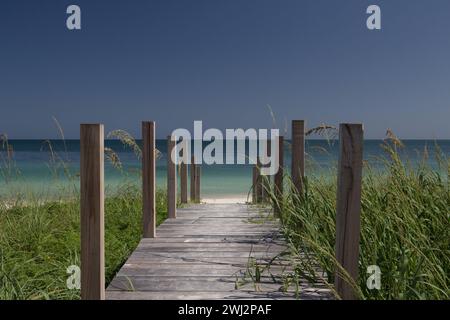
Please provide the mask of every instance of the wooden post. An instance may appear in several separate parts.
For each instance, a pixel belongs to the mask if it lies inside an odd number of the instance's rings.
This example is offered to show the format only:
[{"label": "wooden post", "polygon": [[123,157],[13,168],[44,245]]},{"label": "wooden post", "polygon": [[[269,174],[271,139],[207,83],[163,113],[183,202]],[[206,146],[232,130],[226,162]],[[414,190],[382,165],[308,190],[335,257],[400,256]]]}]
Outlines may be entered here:
[{"label": "wooden post", "polygon": [[[336,224],[336,258],[338,263],[345,269],[352,279],[357,281],[358,275],[359,244],[360,236],[361,193],[362,175],[363,139],[363,129],[362,124],[340,124],[339,134],[340,138],[340,149],[338,169],[337,201]],[[341,298],[347,300],[356,298],[356,293],[348,281],[347,282],[337,270],[335,277],[335,289]]]},{"label": "wooden post", "polygon": [[142,138],[143,142],[142,149],[142,179],[143,183],[142,187],[143,197],[143,238],[154,238],[156,235],[156,201],[155,203],[156,195],[156,173],[155,168],[156,156],[155,133],[156,126],[154,121],[149,122],[142,122]]},{"label": "wooden post", "polygon": [[258,203],[259,203],[263,202],[264,198],[263,177],[261,173],[261,166],[262,168],[261,162],[258,157],[258,162],[257,166],[258,166],[257,172],[256,189],[256,198],[258,199]]},{"label": "wooden post", "polygon": [[187,152],[187,142],[183,137],[182,145],[183,143],[183,160],[180,165],[180,193],[181,203],[184,204],[188,203],[188,190],[187,186],[188,182],[188,167],[184,160]]},{"label": "wooden post", "polygon": [[284,137],[279,135],[278,140],[279,148],[279,153],[278,157],[279,167],[278,171],[275,175],[274,179],[275,191],[275,198],[277,203],[275,205],[275,213],[278,214],[281,212],[281,204],[283,197],[283,180],[284,168],[283,170],[284,164]]},{"label": "wooden post", "polygon": [[258,173],[258,169],[256,164],[255,164],[252,169],[252,203],[254,203],[254,204],[258,202],[257,197],[257,191]]},{"label": "wooden post", "polygon": [[105,299],[104,246],[104,128],[102,124],[81,124],[80,129],[80,199],[81,245],[81,298],[84,300],[101,300]]},{"label": "wooden post", "polygon": [[292,120],[292,165],[291,172],[293,184],[296,192],[300,193],[302,189],[302,185],[305,174],[305,120]]},{"label": "wooden post", "polygon": [[196,197],[195,190],[196,189],[195,186],[196,186],[195,179],[196,174],[195,173],[196,170],[195,159],[194,155],[192,153],[191,159],[190,178],[190,198],[191,202],[195,202]]},{"label": "wooden post", "polygon": [[195,168],[195,202],[200,203],[201,199],[201,167],[200,165],[196,165]]},{"label": "wooden post", "polygon": [[181,198],[181,203],[185,204],[188,203],[187,185],[188,177],[188,171],[187,164],[183,162],[180,165],[180,178]]},{"label": "wooden post", "polygon": [[[261,174],[261,170],[260,169],[260,174],[261,192],[260,190],[261,196],[261,202],[266,202],[268,199],[268,195],[267,188],[269,188],[269,187],[268,183],[270,183],[270,176],[264,175]],[[270,140],[267,140],[266,143],[266,151],[265,151],[267,155],[270,155]],[[262,165],[260,162],[260,168],[262,167],[266,167],[266,165]]]},{"label": "wooden post", "polygon": [[257,172],[256,191],[256,195],[257,203],[261,203],[263,199],[263,191],[262,182],[261,167],[261,163],[259,157],[257,159]]},{"label": "wooden post", "polygon": [[176,143],[171,136],[167,137],[168,152],[167,157],[168,157],[167,164],[167,194],[168,216],[170,218],[176,218],[176,210],[177,192],[176,169],[176,162],[172,161],[172,157],[171,155],[173,150],[175,149]]}]

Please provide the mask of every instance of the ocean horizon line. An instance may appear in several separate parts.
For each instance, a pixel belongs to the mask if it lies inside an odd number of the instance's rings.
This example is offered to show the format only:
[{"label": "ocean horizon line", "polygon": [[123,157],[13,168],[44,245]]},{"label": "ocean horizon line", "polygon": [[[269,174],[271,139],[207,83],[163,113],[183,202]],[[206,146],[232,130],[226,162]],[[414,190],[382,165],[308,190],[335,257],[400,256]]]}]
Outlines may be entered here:
[{"label": "ocean horizon line", "polygon": [[[58,138],[17,138],[19,139],[13,138],[8,138],[8,141],[12,142],[15,141],[78,141],[81,139],[71,138],[64,138],[66,139]],[[440,138],[436,139],[432,138],[398,138],[402,141],[450,141],[450,138]],[[326,138],[307,138],[304,140],[325,141],[334,140],[338,140],[337,136],[336,138],[324,139]],[[386,138],[365,138],[364,141],[382,141],[386,140]],[[121,141],[117,138],[105,138],[104,141]],[[167,140],[167,138],[157,138],[155,139],[163,141]],[[135,138],[135,141],[142,141],[142,139]],[[293,139],[291,138],[287,139],[284,141],[290,141]],[[224,141],[227,139],[218,139]],[[205,142],[209,142],[211,141],[203,140]],[[197,139],[191,139],[193,141]],[[242,139],[237,139],[240,140]],[[248,140],[250,139],[245,139]]]}]

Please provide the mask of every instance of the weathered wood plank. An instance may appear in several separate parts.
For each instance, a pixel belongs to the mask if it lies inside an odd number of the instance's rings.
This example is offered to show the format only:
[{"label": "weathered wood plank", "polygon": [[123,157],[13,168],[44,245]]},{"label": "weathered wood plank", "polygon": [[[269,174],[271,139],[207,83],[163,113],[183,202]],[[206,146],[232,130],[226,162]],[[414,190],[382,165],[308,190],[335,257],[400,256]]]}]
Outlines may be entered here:
[{"label": "weathered wood plank", "polygon": [[[162,277],[158,279],[153,277],[137,276],[116,276],[109,286],[108,290],[143,291],[200,291],[204,292],[213,291],[235,291],[240,279],[235,276],[231,275],[228,277],[212,277],[207,276],[199,277]],[[278,283],[274,283],[270,277],[262,278],[260,283],[258,285],[261,291],[278,291],[282,288],[282,284]],[[241,286],[243,288],[254,287],[253,283],[248,283]]]},{"label": "weathered wood plank", "polygon": [[[158,229],[158,237],[143,239],[108,287],[108,299],[222,299],[243,298],[250,299],[288,299],[295,298],[295,290],[289,289],[287,293],[280,292],[283,282],[281,278],[284,272],[291,272],[289,259],[281,255],[288,249],[280,232],[278,222],[266,209],[259,209],[237,204],[195,204],[185,208],[178,209],[178,219],[167,219]],[[255,268],[255,264],[261,267],[261,283],[257,284],[259,291],[255,291],[255,285],[250,281],[246,281],[248,268]],[[314,293],[315,298],[324,297]],[[303,288],[311,288],[306,284]],[[275,284],[273,279],[278,279]]]},{"label": "weathered wood plank", "polygon": [[287,248],[287,246],[279,245],[275,245],[264,243],[249,244],[241,243],[225,243],[221,242],[209,243],[190,243],[182,242],[172,243],[150,242],[145,243],[141,243],[137,249],[158,249],[156,248],[169,249],[196,250],[200,249],[204,251],[213,250],[217,249],[217,248],[236,251],[243,250],[248,251],[251,249],[256,251],[271,250],[277,250],[279,251]]},{"label": "weathered wood plank", "polygon": [[303,179],[305,175],[305,120],[292,120],[292,158],[291,169],[292,181],[295,188],[298,193],[302,190]]},{"label": "weathered wood plank", "polygon": [[237,236],[221,237],[223,238],[213,236],[213,237],[202,236],[194,237],[174,238],[166,237],[168,238],[153,238],[152,241],[145,241],[148,239],[142,239],[141,242],[142,244],[149,243],[219,243],[228,244],[232,243],[255,244],[263,244],[261,243],[278,244],[283,245],[285,240],[281,236],[277,236],[277,238],[261,238],[250,236],[241,235]]},{"label": "weathered wood plank", "polygon": [[153,250],[162,249],[172,250],[195,251],[213,251],[219,248],[220,249],[238,251],[242,250],[249,251],[250,249],[256,251],[275,250],[279,251],[287,248],[287,246],[279,245],[275,244],[259,243],[254,244],[250,243],[225,243],[221,242],[205,243],[197,243],[179,242],[175,243],[159,242],[150,242],[146,243],[141,243],[137,249],[145,250],[149,249]]},{"label": "weathered wood plank", "polygon": [[257,247],[248,246],[234,247],[228,247],[224,249],[218,246],[217,247],[209,248],[198,247],[194,248],[182,247],[145,246],[136,249],[135,253],[147,253],[147,251],[151,251],[155,254],[165,253],[179,253],[179,256],[183,257],[186,254],[190,254],[194,255],[198,253],[199,254],[205,254],[216,253],[218,252],[213,250],[221,250],[220,253],[228,253],[239,254],[244,253],[243,256],[248,257],[250,252],[257,254],[270,253],[278,253],[284,249],[277,246],[274,246],[269,248],[265,248],[261,246]]},{"label": "weathered wood plank", "polygon": [[252,168],[252,203],[255,204],[258,202],[257,197],[257,192],[258,174],[258,170],[257,165],[254,165]]},{"label": "weathered wood plank", "polygon": [[183,161],[180,165],[180,200],[182,204],[184,204],[188,203],[187,183],[188,179],[188,170],[187,163],[186,165]]},{"label": "weathered wood plank", "polygon": [[200,165],[196,165],[195,168],[195,202],[199,203],[201,200],[201,170],[202,170]]},{"label": "weathered wood plank", "polygon": [[82,299],[91,300],[101,300],[105,298],[104,250],[104,128],[102,124],[82,124],[80,127],[80,193],[81,249],[81,295]]},{"label": "weathered wood plank", "polygon": [[[220,230],[216,230],[221,232],[225,230],[228,230],[236,232],[241,231],[252,231],[250,230],[256,231],[260,230],[269,232],[270,231],[274,231],[278,230],[277,226],[272,225],[268,226],[257,224],[253,224],[247,223],[246,225],[242,224],[240,225],[224,224]],[[160,226],[159,230],[163,231],[164,230],[179,230],[182,234],[186,229],[186,225],[174,224],[165,224]],[[195,225],[197,224],[192,224],[189,229],[189,232],[196,231],[209,230],[216,225],[214,224],[203,224]]]},{"label": "weathered wood plank", "polygon": [[[187,152],[188,148],[187,140],[183,139],[182,144],[183,148],[183,152],[182,159],[180,166],[180,200],[182,204],[184,204],[188,203],[188,164],[184,160],[188,157],[183,153]],[[189,148],[190,150],[190,145]]]},{"label": "weathered wood plank", "polygon": [[[263,175],[265,176],[261,176],[262,180],[262,202],[267,203],[269,200],[269,192],[271,188],[272,179],[272,175]],[[264,151],[268,157],[270,157],[272,152],[272,140],[267,140],[266,143],[266,150]],[[263,165],[263,167],[268,167],[268,165]]]},{"label": "weathered wood plank", "polygon": [[280,292],[262,292],[262,293],[253,291],[217,292],[180,291],[169,292],[163,291],[156,292],[140,291],[125,292],[121,291],[109,291],[107,294],[107,299],[114,300],[224,300],[228,299],[235,300],[243,299],[248,300],[294,300],[295,296],[291,293],[287,294]]},{"label": "weathered wood plank", "polygon": [[[220,265],[206,265],[208,264],[184,265],[179,264],[172,266],[167,264],[163,267],[154,267],[149,268],[148,265],[128,266],[124,266],[116,276],[140,276],[163,277],[190,277],[188,276],[200,277],[204,276],[225,277],[232,275],[237,275],[240,277],[244,276],[247,271],[245,267],[229,265],[224,266]],[[269,269],[263,269],[260,274],[265,277],[268,277],[275,272],[280,274],[286,267],[279,266]]]},{"label": "weathered wood plank", "polygon": [[167,207],[168,217],[173,219],[176,218],[177,212],[176,204],[177,202],[177,197],[176,162],[175,158],[176,156],[176,149],[175,151],[176,143],[173,136],[168,136],[167,139],[168,152],[167,153]]},{"label": "weathered wood plank", "polygon": [[[204,251],[198,252],[194,251],[176,252],[169,252],[171,251],[162,252],[145,250],[145,251],[136,250],[131,257],[134,258],[139,258],[164,257],[169,257],[179,259],[196,259],[198,260],[204,258],[215,258],[222,257],[220,258],[238,257],[249,258],[250,254],[250,251],[243,251],[239,252],[233,251]],[[252,252],[250,257],[259,258],[272,257],[276,255],[274,252],[269,252],[260,251],[256,252]]]},{"label": "weathered wood plank", "polygon": [[261,203],[263,199],[263,177],[261,174],[261,164],[259,156],[257,159],[256,170],[256,201],[257,203]]},{"label": "weathered wood plank", "polygon": [[155,122],[151,121],[152,122],[142,122],[142,176],[143,190],[142,188],[143,196],[143,238],[154,238],[156,233],[156,177],[156,156],[155,133]]},{"label": "weathered wood plank", "polygon": [[279,152],[278,157],[279,167],[278,171],[275,175],[274,180],[274,184],[275,200],[276,202],[274,206],[274,210],[276,214],[280,214],[282,207],[281,208],[283,197],[283,186],[284,164],[284,138],[283,136],[279,136],[278,140],[279,148]]},{"label": "weathered wood plank", "polygon": [[[336,222],[336,258],[338,262],[346,271],[353,280],[357,282],[358,274],[359,244],[360,236],[361,196],[362,172],[363,142],[363,128],[361,124],[340,124],[340,151],[338,169],[337,203]],[[352,286],[347,278],[346,280],[341,271],[337,269],[335,279],[335,288],[341,298],[346,300],[355,299],[356,295]]]},{"label": "weathered wood plank", "polygon": [[[230,257],[226,260],[221,260],[216,257],[207,257],[203,259],[191,259],[193,260],[184,259],[185,261],[180,261],[180,264],[188,263],[191,264],[200,264],[223,265],[239,265],[244,262],[246,263],[250,260],[263,264],[269,261],[267,257],[263,257],[257,258],[253,256],[252,257],[246,256],[248,257]],[[154,256],[140,257],[135,256],[128,259],[124,266],[128,264],[143,264],[148,263],[155,264],[160,264],[173,263],[174,259],[170,257],[165,257],[161,254],[159,255],[155,254]],[[286,255],[280,255],[273,261],[273,265],[284,265],[288,261],[293,261]],[[165,260],[158,261],[156,257],[161,257]],[[300,257],[296,258],[300,260]]]},{"label": "weathered wood plank", "polygon": [[[158,255],[154,255],[153,257],[130,257],[127,262],[127,264],[154,265],[166,264],[175,265],[179,264],[188,265],[186,264],[195,265],[201,264],[218,265],[234,265],[243,267],[247,266],[249,261],[248,257],[227,257],[226,261],[220,257],[212,258],[213,257],[198,259],[181,259],[170,257],[166,257]],[[288,260],[277,259],[276,262],[272,262],[272,257],[266,257],[262,258],[253,259],[260,265],[264,265],[270,262],[271,264],[282,265],[286,264]]]},{"label": "weathered wood plank", "polygon": [[190,200],[191,202],[195,202],[196,196],[196,183],[195,179],[196,177],[196,173],[195,175],[196,169],[195,158],[193,154],[191,156],[190,176]]},{"label": "weathered wood plank", "polygon": [[194,218],[182,217],[178,217],[177,220],[169,220],[164,223],[167,225],[183,225],[187,224],[208,225],[216,225],[217,223],[221,223],[233,226],[237,226],[243,223],[257,224],[261,224],[263,223],[267,225],[275,226],[279,225],[273,220],[267,221],[259,221],[254,219],[242,218],[210,218],[204,217]]}]

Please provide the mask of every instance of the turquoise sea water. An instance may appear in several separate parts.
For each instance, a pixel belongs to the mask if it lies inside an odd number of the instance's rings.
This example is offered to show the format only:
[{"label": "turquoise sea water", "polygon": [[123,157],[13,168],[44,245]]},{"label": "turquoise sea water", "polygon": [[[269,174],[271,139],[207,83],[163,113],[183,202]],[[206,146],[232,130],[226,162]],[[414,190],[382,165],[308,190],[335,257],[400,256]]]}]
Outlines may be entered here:
[{"label": "turquoise sea water", "polygon": [[[8,142],[12,148],[11,157],[8,161],[8,154],[4,147],[0,152],[0,194],[3,198],[20,193],[33,194],[39,197],[47,197],[62,192],[70,187],[78,188],[79,156],[79,140],[50,140],[52,153],[48,143],[42,140],[12,140]],[[251,165],[208,165],[202,164],[201,197],[219,198],[247,196],[251,186],[252,176],[252,170]],[[115,190],[117,186],[124,182],[140,184],[140,176],[141,162],[129,147],[124,146],[119,140],[106,140],[104,146],[116,151],[123,165],[123,171],[114,168],[107,159],[105,163],[105,182],[107,193]],[[332,169],[336,164],[339,149],[338,142],[331,142],[323,140],[307,140],[306,146],[307,158],[307,175],[320,174],[329,175],[333,180]],[[421,161],[425,147],[428,151],[429,160],[432,165],[436,165],[433,152],[437,143],[445,155],[450,157],[450,140],[404,140],[405,147],[401,154],[415,165]],[[385,152],[381,149],[382,140],[366,140],[364,144],[364,159],[369,161],[375,168],[383,169],[377,158],[385,156]],[[162,156],[157,160],[157,187],[165,188],[166,182],[167,140],[157,140],[157,148],[162,152]],[[285,167],[290,168],[290,141],[285,141]],[[73,178],[68,180],[63,164]]]}]

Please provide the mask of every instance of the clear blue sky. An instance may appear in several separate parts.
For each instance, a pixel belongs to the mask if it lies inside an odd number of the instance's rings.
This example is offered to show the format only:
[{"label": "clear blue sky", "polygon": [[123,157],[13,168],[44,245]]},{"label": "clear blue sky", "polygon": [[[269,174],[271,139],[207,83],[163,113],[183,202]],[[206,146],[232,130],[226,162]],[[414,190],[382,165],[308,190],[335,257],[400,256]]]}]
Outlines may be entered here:
[{"label": "clear blue sky", "polygon": [[[321,123],[364,122],[366,138],[382,138],[387,128],[391,128],[402,138],[450,138],[450,0],[398,0],[392,1],[370,0],[132,0],[71,0],[1,0],[0,8],[0,132],[7,133],[10,138],[51,138],[59,136],[50,116],[55,116],[64,128],[67,138],[78,138],[80,122],[103,122],[108,130],[121,128],[139,136],[141,120],[157,120],[158,137],[164,137],[177,127],[192,128],[192,120],[203,120],[206,127],[228,128],[271,127],[272,121],[266,105],[272,105],[280,127],[284,129],[284,119],[306,119],[311,126]],[[366,7],[376,3],[382,8],[382,31],[369,31],[366,27]],[[69,4],[78,4],[82,10],[82,31],[66,30],[66,9]]]}]

